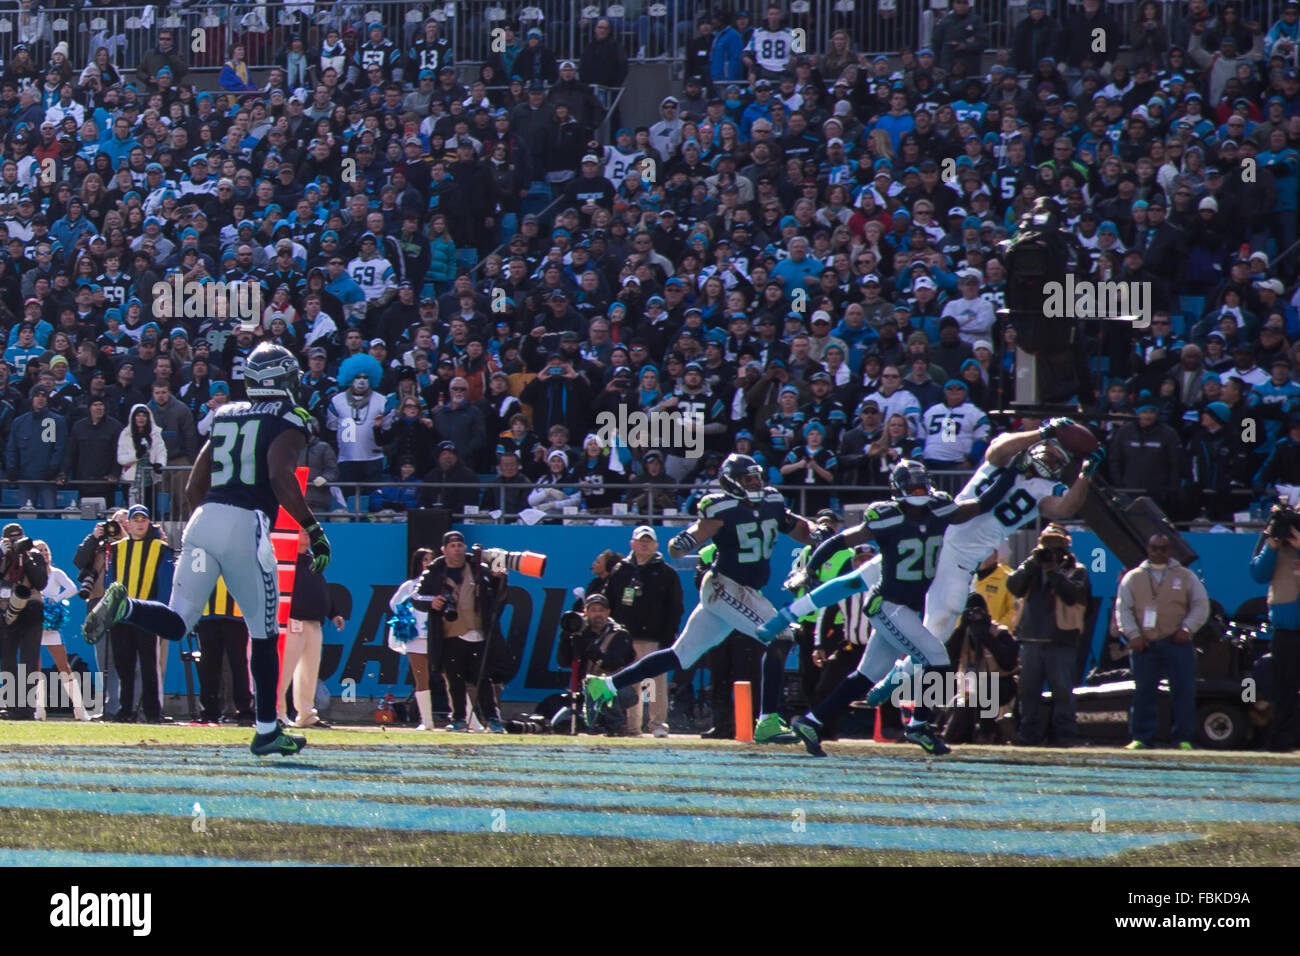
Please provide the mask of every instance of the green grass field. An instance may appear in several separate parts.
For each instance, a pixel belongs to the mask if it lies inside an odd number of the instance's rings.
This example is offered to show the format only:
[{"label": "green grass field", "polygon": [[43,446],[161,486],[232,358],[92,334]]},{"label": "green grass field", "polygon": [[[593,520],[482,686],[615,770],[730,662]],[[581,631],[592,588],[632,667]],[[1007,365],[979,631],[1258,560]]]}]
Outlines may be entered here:
[{"label": "green grass field", "polygon": [[829,760],[808,759],[798,747],[772,748],[678,737],[669,740],[467,735],[369,727],[312,732],[308,749],[296,758],[257,758],[248,753],[248,729],[75,723],[0,723],[0,860],[11,865],[57,863],[136,865],[203,863],[440,864],[880,864],[1251,865],[1300,863],[1300,757],[1236,753],[963,747],[947,758],[928,759],[910,744],[831,743]]}]

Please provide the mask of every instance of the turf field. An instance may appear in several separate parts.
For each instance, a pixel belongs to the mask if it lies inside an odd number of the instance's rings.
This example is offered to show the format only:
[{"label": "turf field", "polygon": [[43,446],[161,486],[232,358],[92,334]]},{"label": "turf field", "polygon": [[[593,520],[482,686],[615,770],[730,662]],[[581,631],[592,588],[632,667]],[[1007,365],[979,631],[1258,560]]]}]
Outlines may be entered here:
[{"label": "turf field", "polygon": [[251,757],[247,729],[54,723],[0,723],[0,865],[511,864],[748,864],[1015,863],[1111,865],[1300,863],[1300,756],[966,747],[945,758],[928,759],[910,744],[831,743],[829,760],[811,760],[798,747],[764,748],[683,737],[668,741],[435,734],[367,727],[314,732],[308,749],[297,759]]}]

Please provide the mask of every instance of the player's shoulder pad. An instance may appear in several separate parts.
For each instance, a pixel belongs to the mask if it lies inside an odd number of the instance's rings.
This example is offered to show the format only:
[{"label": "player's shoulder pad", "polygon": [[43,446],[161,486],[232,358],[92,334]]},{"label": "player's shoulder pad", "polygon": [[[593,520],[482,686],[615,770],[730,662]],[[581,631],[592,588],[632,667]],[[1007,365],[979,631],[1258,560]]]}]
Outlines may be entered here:
[{"label": "player's shoulder pad", "polygon": [[894,501],[888,499],[871,503],[864,514],[863,519],[864,523],[872,527],[888,527],[903,520],[903,515],[900,508]]},{"label": "player's shoulder pad", "polygon": [[214,419],[218,419],[228,417],[232,417],[245,411],[250,407],[250,403],[245,401],[239,402],[227,402],[218,408],[213,413]]},{"label": "player's shoulder pad", "polygon": [[766,503],[773,503],[782,505],[784,508],[785,502],[784,498],[773,486],[766,486],[764,489],[764,496],[763,501]]},{"label": "player's shoulder pad", "polygon": [[720,519],[730,510],[738,506],[740,501],[727,495],[719,493],[712,493],[701,499],[698,510],[699,516],[708,519]]}]

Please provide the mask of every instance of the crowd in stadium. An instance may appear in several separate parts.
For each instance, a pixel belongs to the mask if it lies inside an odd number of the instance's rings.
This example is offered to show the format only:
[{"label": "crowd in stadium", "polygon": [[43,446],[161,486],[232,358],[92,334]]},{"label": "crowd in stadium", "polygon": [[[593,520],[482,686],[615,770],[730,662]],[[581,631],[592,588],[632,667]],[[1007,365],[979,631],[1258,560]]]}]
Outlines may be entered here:
[{"label": "crowd in stadium", "polygon": [[[998,322],[1007,277],[993,253],[1037,196],[1052,196],[1092,278],[1149,282],[1154,290],[1151,327],[1084,322],[1091,376],[1078,398],[1124,416],[1108,420],[1111,482],[1153,494],[1175,517],[1226,520],[1277,484],[1300,484],[1300,326],[1294,294],[1300,123],[1296,3],[1277,8],[1275,23],[1249,8],[1194,0],[1165,21],[1156,3],[1051,10],[1032,0],[1011,44],[982,66],[988,28],[966,0],[956,0],[924,48],[869,57],[838,31],[825,49],[799,52],[780,8],[702,12],[685,47],[687,79],[651,125],[595,138],[608,110],[592,87],[616,91],[628,74],[627,52],[606,19],[586,23],[581,61],[556,60],[542,28],[515,23],[483,68],[464,66],[433,18],[407,48],[376,23],[315,27],[252,64],[237,45],[212,90],[188,69],[186,47],[165,27],[134,70],[114,65],[111,49],[18,44],[0,76],[0,320],[9,338],[0,372],[0,427],[6,476],[23,502],[51,509],[59,488],[149,504],[178,488],[165,472],[193,462],[213,406],[242,397],[241,360],[262,339],[289,345],[306,368],[302,399],[321,426],[307,457],[317,507],[341,506],[358,482],[361,511],[435,504],[547,515],[572,504],[584,510],[684,508],[730,450],[760,455],[774,484],[799,487],[803,512],[864,497],[824,488],[882,485],[890,463],[907,454],[943,471],[970,469],[995,430],[1022,424],[988,415],[1009,402],[1015,331]],[[251,332],[225,314],[171,318],[152,290],[178,278],[186,283],[258,282],[264,308]],[[705,424],[653,449],[610,442],[596,431],[598,414],[661,411]],[[509,488],[438,487],[492,475]],[[274,58],[267,83],[250,79]]]}]

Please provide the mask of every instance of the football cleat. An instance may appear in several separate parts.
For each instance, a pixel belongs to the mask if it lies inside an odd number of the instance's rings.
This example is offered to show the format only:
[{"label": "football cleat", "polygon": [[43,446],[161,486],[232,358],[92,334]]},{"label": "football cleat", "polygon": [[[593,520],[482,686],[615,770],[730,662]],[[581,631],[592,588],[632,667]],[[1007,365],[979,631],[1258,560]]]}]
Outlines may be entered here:
[{"label": "football cleat", "polygon": [[93,645],[98,643],[109,629],[122,620],[128,609],[128,600],[125,588],[120,582],[114,581],[108,587],[99,603],[89,612],[83,625],[83,636],[87,643]]},{"label": "football cleat", "polygon": [[273,755],[288,756],[297,754],[308,744],[305,737],[287,734],[278,726],[275,731],[265,734],[255,734],[249,750],[255,755],[264,756]]},{"label": "football cleat", "polygon": [[453,720],[446,726],[445,730],[449,732],[468,732],[469,729],[467,721],[463,720]]},{"label": "football cleat", "polygon": [[820,728],[812,721],[803,716],[795,718],[791,723],[791,730],[804,745],[809,754],[816,757],[825,757],[826,754],[820,743]]},{"label": "football cleat", "polygon": [[896,688],[904,683],[910,675],[912,666],[910,657],[905,657],[897,660],[889,672],[871,688],[866,698],[867,705],[871,707],[881,707],[890,700]]},{"label": "football cleat", "polygon": [[1138,751],[1151,749],[1149,745],[1139,740],[1133,740],[1122,749],[1133,751]]},{"label": "football cleat", "polygon": [[935,756],[944,755],[950,753],[951,749],[935,731],[932,725],[927,723],[905,727],[904,735],[907,739],[919,745],[928,754]]},{"label": "football cleat", "polygon": [[799,738],[794,732],[789,723],[778,714],[769,714],[757,723],[754,736],[755,743],[763,744],[767,743],[784,744],[795,743]]},{"label": "football cleat", "polygon": [[605,677],[599,676],[590,676],[584,682],[584,695],[595,708],[602,709],[616,697],[616,693],[610,686]]}]

